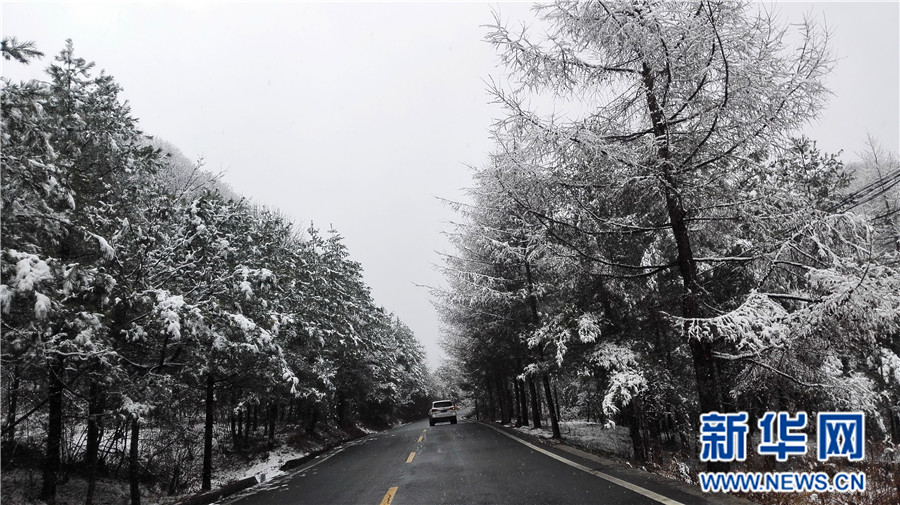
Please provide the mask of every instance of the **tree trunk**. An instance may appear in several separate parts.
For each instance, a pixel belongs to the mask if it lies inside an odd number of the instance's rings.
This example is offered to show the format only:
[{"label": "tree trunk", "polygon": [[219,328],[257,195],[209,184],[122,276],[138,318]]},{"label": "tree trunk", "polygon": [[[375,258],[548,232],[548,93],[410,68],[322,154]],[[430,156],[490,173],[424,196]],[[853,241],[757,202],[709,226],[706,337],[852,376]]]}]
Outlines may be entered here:
[{"label": "tree trunk", "polygon": [[525,385],[524,379],[517,379],[516,383],[520,391],[520,407],[522,414],[522,420],[523,426],[527,426],[529,424],[528,401]]},{"label": "tree trunk", "polygon": [[242,439],[244,435],[244,429],[243,431],[244,421],[244,413],[243,409],[238,410],[236,415],[237,431],[237,437]]},{"label": "tree trunk", "polygon": [[87,488],[85,499],[85,505],[92,505],[96,487],[96,479],[101,431],[102,427],[101,423],[103,412],[105,409],[105,395],[100,389],[95,379],[91,379],[88,396],[88,409],[87,432],[85,461],[86,467]]},{"label": "tree trunk", "polygon": [[551,392],[551,388],[548,374],[544,374],[542,377],[544,392],[551,424],[552,437],[559,440],[561,437],[560,429],[554,402]]},{"label": "tree trunk", "polygon": [[60,455],[63,426],[63,397],[64,385],[62,375],[64,371],[62,360],[58,358],[50,358],[48,365],[48,412],[47,447],[43,471],[43,485],[40,498],[50,505],[55,505],[58,476],[60,465]]},{"label": "tree trunk", "polygon": [[268,444],[269,438],[269,431],[271,420],[272,415],[271,404],[267,402],[265,405],[263,421],[263,435]]},{"label": "tree trunk", "polygon": [[176,494],[180,483],[181,471],[181,464],[177,462],[174,466],[171,479],[169,483],[167,491],[169,496],[172,496]]},{"label": "tree trunk", "polygon": [[129,448],[129,470],[130,492],[130,505],[140,505],[141,498],[140,487],[139,445],[140,419],[135,416],[132,421],[130,447]]},{"label": "tree trunk", "polygon": [[[677,251],[677,260],[679,272],[682,279],[682,318],[691,319],[700,317],[700,288],[698,282],[696,263],[692,250],[689,230],[687,224],[687,215],[678,182],[673,174],[673,167],[667,138],[668,130],[665,114],[654,93],[655,78],[652,69],[645,64],[642,70],[643,83],[657,148],[657,154],[661,179],[661,190],[664,195],[668,217]],[[722,385],[717,377],[712,342],[690,339],[688,335],[689,324],[684,324],[683,337],[689,341],[697,385],[700,412],[724,411],[719,392]],[[707,470],[711,472],[729,471],[730,465],[726,462],[707,462]]]},{"label": "tree trunk", "polygon": [[[900,413],[896,412],[892,412],[890,417],[891,423],[891,428],[892,440],[900,440]],[[900,488],[898,488],[898,492],[900,492]]]},{"label": "tree trunk", "polygon": [[516,426],[520,427],[524,424],[523,421],[522,408],[523,400],[520,393],[519,385],[519,381],[515,378],[513,382],[514,390],[515,401],[516,421]]},{"label": "tree trunk", "polygon": [[235,413],[236,402],[234,393],[232,393],[231,398],[229,414],[230,430],[232,441],[232,445],[236,448],[239,442],[237,428],[237,417]]},{"label": "tree trunk", "polygon": [[511,420],[511,415],[510,402],[508,396],[508,391],[505,384],[506,382],[501,372],[497,371],[495,375],[497,394],[500,405],[501,422],[504,426],[510,424]]},{"label": "tree trunk", "polygon": [[508,421],[511,425],[518,409],[518,405],[516,401],[512,391],[510,389],[510,382],[505,374],[501,377],[502,381],[502,387],[506,399],[508,414]]},{"label": "tree trunk", "polygon": [[337,395],[337,399],[336,406],[337,414],[336,419],[337,417],[338,426],[343,427],[345,426],[345,407],[346,401],[343,393],[339,391]]},{"label": "tree trunk", "polygon": [[247,441],[250,437],[252,415],[251,411],[253,406],[249,404],[245,404],[246,419],[244,425],[244,437]]},{"label": "tree trunk", "polygon": [[648,458],[647,444],[642,429],[642,418],[640,404],[637,400],[633,400],[630,405],[631,411],[629,426],[630,433],[632,440],[633,450],[636,458],[640,461],[645,462]]},{"label": "tree trunk", "polygon": [[561,402],[559,393],[558,388],[558,382],[554,382],[553,387],[555,402],[554,402],[556,409],[556,416],[558,420],[561,419]]},{"label": "tree trunk", "polygon": [[527,377],[526,379],[528,384],[530,396],[532,416],[533,416],[533,424],[534,428],[540,428],[542,427],[540,415],[540,407],[538,394],[533,377]]},{"label": "tree trunk", "polygon": [[206,491],[211,490],[212,460],[213,423],[214,419],[214,390],[215,382],[212,373],[207,373],[206,378],[205,418],[204,445],[201,490]]},{"label": "tree trunk", "polygon": [[308,422],[306,428],[306,434],[313,434],[316,428],[318,420],[319,414],[319,408],[318,404],[312,406]]},{"label": "tree trunk", "polygon": [[489,422],[493,423],[496,419],[496,410],[492,390],[490,377],[488,375],[486,379],[489,407],[488,415]]},{"label": "tree trunk", "polygon": [[[118,421],[115,428],[110,446],[112,452],[116,454],[124,454],[127,452],[128,434],[127,435],[129,421]],[[117,458],[117,463],[113,475],[113,479],[119,479],[121,468],[124,462],[128,458]],[[119,450],[119,440],[124,440],[121,452]]]},{"label": "tree trunk", "polygon": [[13,379],[7,394],[8,406],[6,426],[7,430],[6,435],[8,441],[13,442],[15,439],[15,425],[17,410],[18,391],[20,386],[20,377],[21,373],[19,364],[15,364],[13,370]]},{"label": "tree trunk", "polygon": [[[556,412],[554,408],[549,381],[546,371],[542,376],[542,380],[544,387],[546,400],[553,434],[553,438],[561,438]],[[533,280],[530,263],[527,261],[524,262],[527,283],[528,297],[534,323],[536,326],[540,324],[540,315],[537,308],[537,299],[533,287]],[[543,362],[544,356],[543,349],[539,347],[540,351],[540,358]],[[535,418],[538,422],[535,423],[535,427],[540,427],[539,419],[536,414]]]},{"label": "tree trunk", "polygon": [[275,436],[276,424],[278,413],[278,407],[277,403],[272,402],[269,407],[269,419],[267,428],[268,436],[268,442],[270,446],[274,444],[275,440]]},{"label": "tree trunk", "polygon": [[[526,426],[529,424],[528,403],[528,396],[526,392],[525,382],[529,379],[525,378],[520,379],[516,376],[516,383],[517,387],[520,392],[520,408],[522,420],[522,425]],[[518,374],[522,369],[521,359],[516,359],[516,370]]]}]

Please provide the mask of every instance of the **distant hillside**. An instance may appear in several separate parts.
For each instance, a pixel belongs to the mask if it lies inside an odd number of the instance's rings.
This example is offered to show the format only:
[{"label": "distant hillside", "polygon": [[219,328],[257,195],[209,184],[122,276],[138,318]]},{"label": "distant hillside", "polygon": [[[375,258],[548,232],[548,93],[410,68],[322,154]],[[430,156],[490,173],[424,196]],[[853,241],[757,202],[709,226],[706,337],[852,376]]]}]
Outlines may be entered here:
[{"label": "distant hillside", "polygon": [[888,240],[887,246],[900,249],[900,163],[896,153],[889,152],[878,144],[875,140],[870,138],[867,152],[862,154],[860,160],[845,165],[847,172],[852,178],[848,191],[854,193],[857,203],[856,211],[864,214],[871,218]]},{"label": "distant hillside", "polygon": [[222,181],[222,173],[214,173],[204,168],[201,161],[195,161],[188,159],[181,150],[171,143],[158,137],[150,138],[149,144],[163,151],[168,161],[167,166],[161,176],[167,188],[176,193],[185,196],[191,196],[204,190],[210,190],[218,193],[228,199],[237,201],[243,198],[229,185]]}]

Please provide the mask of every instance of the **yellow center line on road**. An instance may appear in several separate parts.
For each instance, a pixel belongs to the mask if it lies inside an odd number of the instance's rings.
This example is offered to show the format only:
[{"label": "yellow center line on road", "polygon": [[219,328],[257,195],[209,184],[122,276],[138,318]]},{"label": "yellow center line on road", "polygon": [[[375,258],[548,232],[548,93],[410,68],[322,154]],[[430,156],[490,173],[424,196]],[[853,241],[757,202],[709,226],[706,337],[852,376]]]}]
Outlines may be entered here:
[{"label": "yellow center line on road", "polygon": [[411,452],[407,460],[406,459],[406,463],[410,463],[412,462],[414,457],[415,457],[416,452]]},{"label": "yellow center line on road", "polygon": [[386,494],[380,503],[380,505],[389,505],[391,504],[396,493],[399,487],[390,487]]},{"label": "yellow center line on road", "polygon": [[422,443],[424,438],[424,435],[420,435],[420,436],[417,441],[418,443]]}]

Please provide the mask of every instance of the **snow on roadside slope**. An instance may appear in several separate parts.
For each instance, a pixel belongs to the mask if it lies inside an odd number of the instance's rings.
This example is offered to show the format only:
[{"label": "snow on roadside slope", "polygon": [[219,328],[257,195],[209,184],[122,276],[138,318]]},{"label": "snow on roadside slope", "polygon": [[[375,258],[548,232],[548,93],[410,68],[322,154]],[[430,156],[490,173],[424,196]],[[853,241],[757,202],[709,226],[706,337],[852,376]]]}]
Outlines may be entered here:
[{"label": "snow on roadside slope", "polygon": [[[628,428],[620,426],[605,427],[598,423],[583,421],[561,421],[560,426],[561,434],[565,440],[584,447],[605,453],[628,458],[633,457],[633,446]],[[552,433],[548,426],[537,429],[526,426],[515,428],[521,432],[547,439],[552,438]]]},{"label": "snow on roadside slope", "polygon": [[280,468],[285,462],[308,455],[309,451],[302,451],[286,446],[280,446],[268,452],[266,459],[261,460],[248,467],[232,470],[225,470],[217,473],[213,481],[213,488],[215,488],[239,480],[260,475],[265,475],[264,480],[267,481],[285,474]]}]

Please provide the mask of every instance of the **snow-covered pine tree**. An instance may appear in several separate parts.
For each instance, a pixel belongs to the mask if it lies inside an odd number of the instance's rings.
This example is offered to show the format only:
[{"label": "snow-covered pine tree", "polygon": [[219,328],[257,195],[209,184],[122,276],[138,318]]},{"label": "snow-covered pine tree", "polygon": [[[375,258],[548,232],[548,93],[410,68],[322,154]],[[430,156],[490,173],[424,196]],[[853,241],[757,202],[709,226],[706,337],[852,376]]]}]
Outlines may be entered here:
[{"label": "snow-covered pine tree", "polygon": [[[573,202],[552,214],[536,213],[549,226],[562,226],[591,236],[620,234],[640,237],[653,253],[646,262],[618,255],[600,245],[574,251],[592,257],[614,274],[628,273],[664,279],[666,271],[676,271],[681,285],[676,313],[686,321],[710,315],[731,301],[710,296],[705,273],[720,264],[739,264],[750,260],[738,251],[707,250],[716,222],[732,220],[725,212],[754,198],[752,181],[763,169],[759,161],[781,136],[814,117],[825,95],[823,79],[831,64],[825,39],[810,21],[801,27],[799,50],[789,54],[784,43],[784,31],[773,17],[753,5],[730,2],[610,3],[557,2],[535,7],[548,35],[542,39],[515,33],[498,22],[487,39],[497,47],[515,88],[512,92],[496,89],[495,96],[507,109],[506,117],[498,123],[495,136],[509,167],[537,186]],[[701,411],[727,410],[727,379],[715,355],[717,343],[692,337],[687,323],[683,335],[690,347]],[[557,115],[526,110],[524,96],[546,92],[572,100],[573,113]]]},{"label": "snow-covered pine tree", "polygon": [[[92,75],[93,64],[75,56],[71,40],[48,68],[49,81],[6,85],[4,89],[4,187],[3,301],[4,311],[25,314],[29,305],[35,314],[30,318],[4,319],[10,330],[3,334],[21,359],[46,361],[48,401],[47,455],[45,460],[43,498],[54,502],[65,409],[78,407],[65,405],[63,383],[89,384],[88,434],[95,437],[96,403],[89,392],[102,390],[92,383],[99,377],[112,376],[120,365],[105,318],[109,315],[112,293],[118,281],[112,274],[117,252],[110,242],[129,217],[140,213],[145,178],[158,168],[157,151],[148,148],[127,105],[118,99],[119,87],[107,74]],[[97,449],[93,439],[88,444],[91,453]],[[92,453],[87,460],[96,461]]]}]

